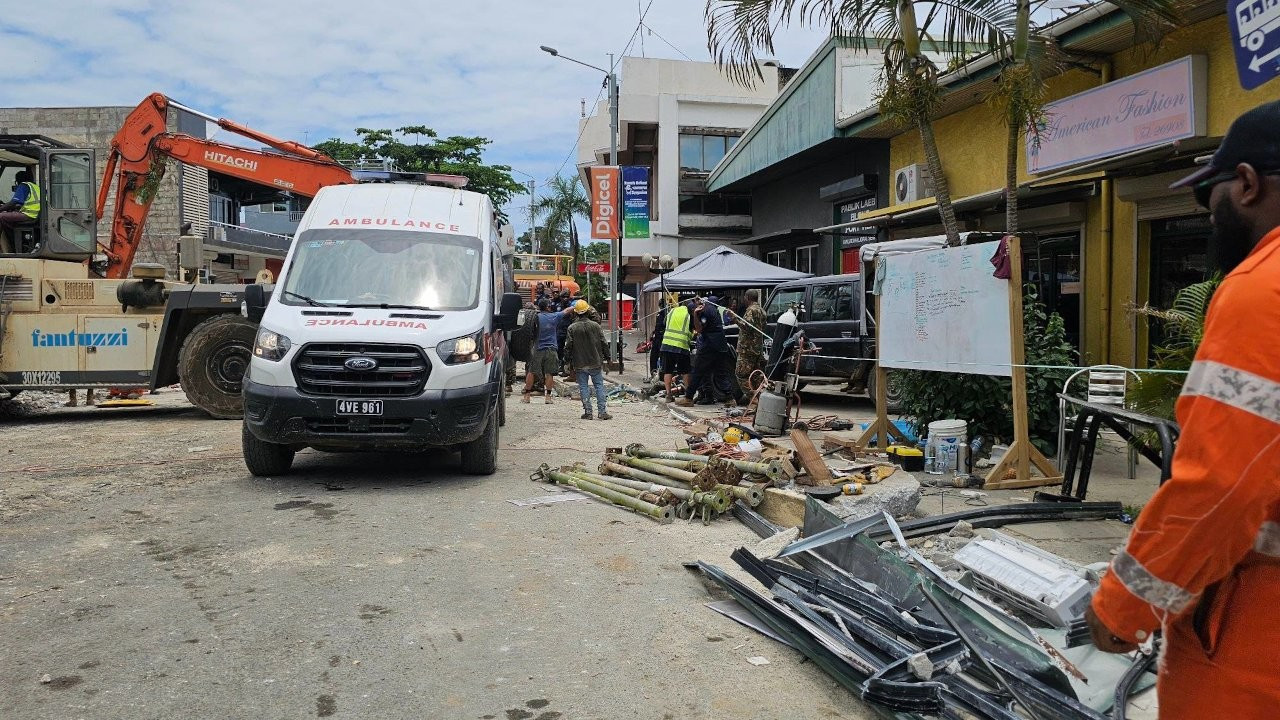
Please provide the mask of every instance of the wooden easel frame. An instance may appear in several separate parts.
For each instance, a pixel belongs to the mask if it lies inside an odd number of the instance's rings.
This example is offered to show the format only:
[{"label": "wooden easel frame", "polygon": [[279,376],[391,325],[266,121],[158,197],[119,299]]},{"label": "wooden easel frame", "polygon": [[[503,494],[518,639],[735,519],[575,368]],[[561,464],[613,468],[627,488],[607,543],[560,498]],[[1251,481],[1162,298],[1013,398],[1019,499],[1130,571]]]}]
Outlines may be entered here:
[{"label": "wooden easel frame", "polygon": [[[1023,324],[1022,259],[1019,237],[1013,236],[1007,238],[1010,268],[1009,297],[1014,438],[1004,456],[986,476],[984,488],[989,489],[1014,489],[1061,484],[1062,478],[1056,468],[1030,441],[1026,386],[1025,343]],[[860,449],[866,449],[874,436],[880,449],[887,448],[890,436],[906,441],[902,432],[888,420],[886,389],[887,373],[879,361],[881,322],[881,297],[877,294],[875,313],[877,329],[876,394],[876,419],[863,433],[854,445]],[[1010,480],[1003,479],[1010,467],[1015,468],[1015,478]],[[883,272],[883,259],[877,258],[876,273]],[[1041,473],[1042,477],[1032,477],[1032,466]]]}]

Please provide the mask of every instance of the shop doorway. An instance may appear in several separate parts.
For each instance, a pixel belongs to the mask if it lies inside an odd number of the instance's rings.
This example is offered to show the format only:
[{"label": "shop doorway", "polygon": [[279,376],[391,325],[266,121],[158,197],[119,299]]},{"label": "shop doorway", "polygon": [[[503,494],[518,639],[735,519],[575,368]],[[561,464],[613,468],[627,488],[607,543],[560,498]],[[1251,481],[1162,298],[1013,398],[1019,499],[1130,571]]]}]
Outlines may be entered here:
[{"label": "shop doorway", "polygon": [[1024,262],[1023,266],[1024,282],[1035,285],[1040,299],[1049,313],[1056,313],[1063,318],[1066,339],[1079,353],[1081,349],[1081,312],[1082,294],[1080,233],[1074,232],[1042,236],[1036,241],[1027,243],[1024,249]]},{"label": "shop doorway", "polygon": [[[1150,244],[1150,265],[1149,304],[1160,309],[1167,309],[1171,307],[1178,292],[1188,286],[1208,279],[1211,273],[1208,263],[1208,242],[1213,229],[1207,214],[1189,216],[1151,221]],[[1162,323],[1157,319],[1149,317],[1148,346],[1148,362],[1155,362],[1153,349],[1163,344],[1164,337]]]}]

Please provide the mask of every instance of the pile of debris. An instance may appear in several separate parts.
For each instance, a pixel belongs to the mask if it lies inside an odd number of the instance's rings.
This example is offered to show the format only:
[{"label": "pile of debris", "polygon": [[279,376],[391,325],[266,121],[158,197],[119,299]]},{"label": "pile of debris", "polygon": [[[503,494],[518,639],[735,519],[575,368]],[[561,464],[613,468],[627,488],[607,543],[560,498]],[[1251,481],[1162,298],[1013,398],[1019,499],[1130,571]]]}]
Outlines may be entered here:
[{"label": "pile of debris", "polygon": [[[1123,717],[1129,694],[1152,685],[1150,653],[1140,653],[1136,660],[1104,653],[1081,641],[1080,617],[1097,582],[1096,573],[1004,535],[967,526],[951,537],[955,542],[973,536],[956,555],[957,570],[947,573],[913,549],[896,521],[888,513],[846,522],[811,497],[807,502],[802,538],[755,552],[740,548],[730,557],[765,589],[756,589],[712,564],[690,564],[735,601],[711,603],[712,608],[801,652],[857,696],[909,718],[931,715],[1014,720],[1045,718],[1092,720]],[[784,530],[742,504],[733,513],[761,537],[768,538]]]},{"label": "pile of debris", "polygon": [[706,523],[728,511],[735,501],[741,501],[754,508],[764,499],[764,487],[782,477],[784,471],[777,461],[753,461],[708,455],[653,449],[634,443],[623,449],[607,449],[603,462],[593,472],[582,463],[554,469],[545,463],[531,476],[531,480],[569,486],[579,491],[666,523],[678,518],[691,520],[696,517]]}]

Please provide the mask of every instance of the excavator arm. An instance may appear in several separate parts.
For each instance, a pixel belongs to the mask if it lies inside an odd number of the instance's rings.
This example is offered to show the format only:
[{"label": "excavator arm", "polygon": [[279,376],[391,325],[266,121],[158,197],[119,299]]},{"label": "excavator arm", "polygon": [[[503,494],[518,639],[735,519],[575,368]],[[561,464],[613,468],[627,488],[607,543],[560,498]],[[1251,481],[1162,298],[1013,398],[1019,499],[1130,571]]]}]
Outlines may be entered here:
[{"label": "excavator arm", "polygon": [[[114,189],[115,199],[110,240],[103,249],[107,259],[105,278],[126,278],[140,243],[147,216],[166,169],[166,160],[170,158],[250,182],[307,197],[314,196],[321,187],[357,182],[350,170],[325,155],[298,143],[274,138],[229,120],[210,117],[174,102],[162,94],[157,93],[149,96],[130,113],[111,143],[96,207],[98,217],[103,218],[107,199]],[[226,130],[262,143],[281,152],[258,151],[168,131],[167,112],[170,106],[196,114]]]}]

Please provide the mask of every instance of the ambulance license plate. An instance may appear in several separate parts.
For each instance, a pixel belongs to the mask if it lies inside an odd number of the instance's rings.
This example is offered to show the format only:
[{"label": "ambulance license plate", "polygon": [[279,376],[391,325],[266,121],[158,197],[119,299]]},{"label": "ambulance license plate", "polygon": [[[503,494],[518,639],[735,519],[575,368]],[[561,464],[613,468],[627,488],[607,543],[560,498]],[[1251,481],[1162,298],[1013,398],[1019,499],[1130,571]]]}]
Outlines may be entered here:
[{"label": "ambulance license plate", "polygon": [[381,416],[383,413],[383,400],[338,400],[336,404],[336,414],[342,416]]}]

